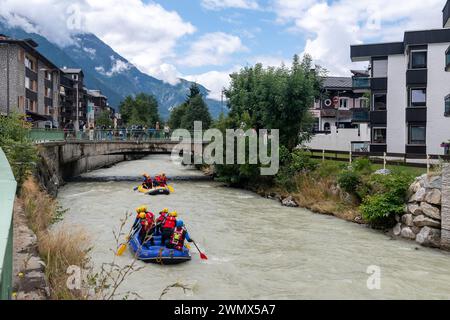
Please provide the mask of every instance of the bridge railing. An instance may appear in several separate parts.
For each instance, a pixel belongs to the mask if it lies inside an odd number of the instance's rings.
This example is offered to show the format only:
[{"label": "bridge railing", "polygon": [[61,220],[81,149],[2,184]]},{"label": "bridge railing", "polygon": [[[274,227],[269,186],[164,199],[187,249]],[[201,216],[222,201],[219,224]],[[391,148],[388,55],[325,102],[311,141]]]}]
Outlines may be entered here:
[{"label": "bridge railing", "polygon": [[4,153],[0,147],[0,300],[7,300],[11,298],[12,289],[13,247],[13,210],[17,184],[14,178],[12,171]]},{"label": "bridge railing", "polygon": [[[34,128],[30,130],[29,135],[30,140],[34,142],[47,142],[70,141],[91,141],[95,142],[108,141],[115,141],[152,142],[170,141],[173,130],[161,130],[149,129],[145,130],[133,129],[115,129],[107,130],[90,129],[81,131],[54,129],[40,129]],[[191,137],[195,133],[191,130]]]}]

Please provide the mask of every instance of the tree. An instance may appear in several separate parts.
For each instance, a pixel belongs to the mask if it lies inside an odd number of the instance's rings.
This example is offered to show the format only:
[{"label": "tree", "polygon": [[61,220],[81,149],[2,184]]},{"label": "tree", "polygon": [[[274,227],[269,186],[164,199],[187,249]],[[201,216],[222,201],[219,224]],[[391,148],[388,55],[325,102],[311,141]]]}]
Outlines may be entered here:
[{"label": "tree", "polygon": [[199,88],[197,84],[192,84],[190,91],[184,103],[173,109],[169,120],[169,124],[172,129],[182,128],[190,130],[194,130],[194,121],[201,121],[204,130],[210,128],[212,122],[212,118],[210,114],[209,109],[207,105],[204,101],[201,93]]},{"label": "tree", "polygon": [[110,114],[107,110],[105,110],[101,112],[99,116],[95,121],[97,126],[102,127],[104,126],[108,128],[109,127],[113,125],[113,123],[111,119]]},{"label": "tree", "polygon": [[130,125],[139,125],[151,127],[154,127],[156,123],[160,121],[158,110],[158,104],[156,99],[154,96],[141,93],[134,98],[129,96],[122,102],[119,108],[122,115],[122,118],[125,124]]},{"label": "tree", "polygon": [[24,117],[13,113],[11,116],[5,117],[0,115],[0,148],[2,148],[11,166],[16,180],[20,188],[23,183],[30,172],[35,168],[37,160],[38,160],[37,151],[29,139],[29,132],[31,125],[24,120]]},{"label": "tree", "polygon": [[182,128],[182,119],[185,113],[188,106],[187,102],[182,104],[174,108],[171,112],[170,117],[168,122],[170,127],[174,129],[181,128]]},{"label": "tree", "polygon": [[[247,67],[231,75],[231,85],[225,92],[228,102],[229,113],[227,117],[215,124],[220,130],[241,128],[245,130],[252,129],[258,130],[263,129],[279,129],[280,147],[289,153],[303,142],[309,139],[312,125],[312,118],[309,111],[314,102],[315,97],[319,94],[321,80],[324,71],[319,67],[313,67],[311,57],[306,55],[301,59],[295,55],[291,67],[282,66],[277,68],[272,67],[264,68],[262,64],[257,64],[252,67]],[[261,179],[259,165],[243,164],[245,165],[220,165],[216,166],[218,174],[226,181],[239,184]]]},{"label": "tree", "polygon": [[313,105],[315,96],[319,93],[322,69],[317,67],[313,69],[311,56],[305,55],[302,61],[296,54],[290,69],[283,66],[276,68],[271,67],[264,69],[261,64],[245,68],[238,73],[231,74],[231,87],[224,92],[228,99],[229,115],[234,121],[235,128],[239,127],[243,121],[243,115],[247,114],[250,119],[245,121],[246,125],[256,129],[280,129],[280,144],[285,146],[288,150],[292,150],[309,137],[307,133],[311,124],[311,118],[308,109]]}]

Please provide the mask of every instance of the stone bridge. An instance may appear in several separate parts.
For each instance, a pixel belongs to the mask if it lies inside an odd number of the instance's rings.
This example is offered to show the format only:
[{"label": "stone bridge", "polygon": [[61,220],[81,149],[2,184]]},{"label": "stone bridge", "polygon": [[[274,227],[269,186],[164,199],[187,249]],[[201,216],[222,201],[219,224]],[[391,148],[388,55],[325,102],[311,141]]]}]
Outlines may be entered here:
[{"label": "stone bridge", "polygon": [[[147,142],[127,141],[74,141],[48,142],[36,144],[42,161],[38,166],[38,174],[43,184],[51,194],[55,195],[59,186],[63,184],[68,179],[78,176],[83,173],[112,165],[122,161],[135,159],[150,154],[171,154],[175,147],[182,148],[190,148],[194,150],[194,143],[180,143],[176,141],[164,140],[160,141]],[[207,141],[202,143],[206,145]]]}]

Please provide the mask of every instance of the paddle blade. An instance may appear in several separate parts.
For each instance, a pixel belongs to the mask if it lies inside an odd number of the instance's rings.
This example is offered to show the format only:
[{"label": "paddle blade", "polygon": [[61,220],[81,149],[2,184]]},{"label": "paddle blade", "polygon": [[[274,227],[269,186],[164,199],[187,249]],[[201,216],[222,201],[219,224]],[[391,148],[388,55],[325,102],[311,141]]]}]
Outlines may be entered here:
[{"label": "paddle blade", "polygon": [[122,244],[117,251],[117,255],[116,253],[117,256],[122,256],[127,247],[127,245],[126,244]]},{"label": "paddle blade", "polygon": [[205,254],[200,252],[200,258],[203,260],[208,260],[208,258]]},{"label": "paddle blade", "polygon": [[175,192],[174,191],[174,188],[172,186],[168,185],[167,186],[168,188],[171,193]]}]

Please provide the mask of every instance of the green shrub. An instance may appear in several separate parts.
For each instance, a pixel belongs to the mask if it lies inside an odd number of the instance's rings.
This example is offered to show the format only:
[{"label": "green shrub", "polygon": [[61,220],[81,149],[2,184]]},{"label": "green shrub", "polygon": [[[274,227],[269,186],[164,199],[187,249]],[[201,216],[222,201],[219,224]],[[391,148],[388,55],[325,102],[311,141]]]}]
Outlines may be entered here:
[{"label": "green shrub", "polygon": [[373,172],[372,163],[371,165],[370,159],[366,158],[358,158],[353,162],[352,166],[354,169],[355,170],[361,173],[365,173],[369,174]]},{"label": "green shrub", "polygon": [[388,193],[381,194],[376,194],[365,198],[363,203],[360,208],[363,218],[367,221],[373,226],[378,227],[384,227],[388,228],[393,226],[395,223],[395,215],[403,213],[404,204],[394,197]]},{"label": "green shrub", "polygon": [[343,170],[346,168],[347,164],[341,162],[329,161],[324,161],[319,164],[318,165],[315,171],[315,175],[318,177],[322,178],[329,177],[334,177],[338,176],[341,172]]},{"label": "green shrub", "polygon": [[338,183],[341,188],[345,191],[351,194],[355,195],[358,187],[359,186],[361,185],[362,181],[359,174],[353,170],[345,170],[339,175],[338,179]]},{"label": "green shrub", "polygon": [[36,149],[28,138],[29,128],[30,130],[30,124],[25,121],[21,115],[13,114],[7,117],[0,115],[0,148],[2,148],[12,168],[16,181],[18,182],[19,190],[28,175],[35,167],[38,158]]},{"label": "green shrub", "polygon": [[394,218],[396,214],[402,214],[405,204],[408,189],[414,178],[413,176],[403,173],[395,173],[397,174],[383,175],[373,175],[368,184],[372,195],[365,197],[363,203],[360,208],[363,216],[371,225],[378,227],[392,227],[395,222]]},{"label": "green shrub", "polygon": [[291,153],[291,161],[289,165],[292,172],[295,173],[307,171],[312,171],[316,169],[317,167],[317,162],[312,159],[310,155],[305,152],[301,150],[295,150],[295,151]]}]

